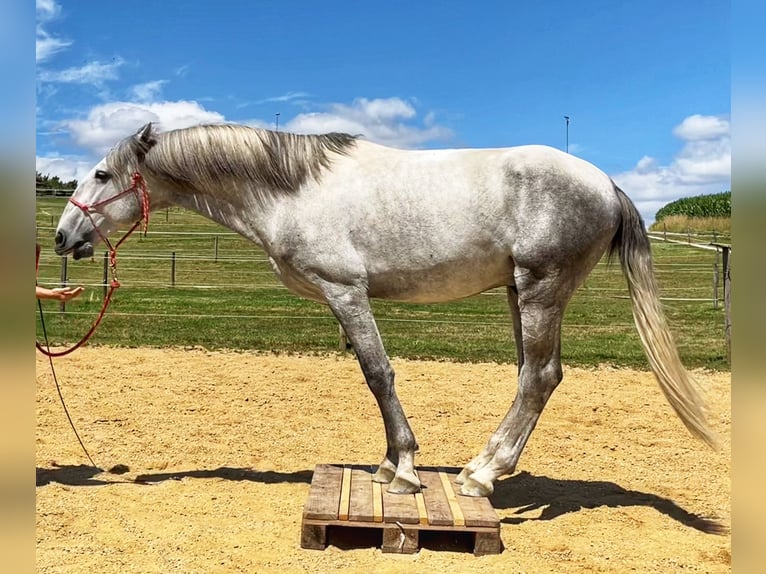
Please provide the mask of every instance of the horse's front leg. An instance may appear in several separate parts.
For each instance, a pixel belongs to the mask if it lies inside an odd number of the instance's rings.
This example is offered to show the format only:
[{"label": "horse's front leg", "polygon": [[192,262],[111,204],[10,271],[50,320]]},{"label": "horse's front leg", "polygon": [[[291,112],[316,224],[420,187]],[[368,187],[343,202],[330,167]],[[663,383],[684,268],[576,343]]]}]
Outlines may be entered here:
[{"label": "horse's front leg", "polygon": [[418,446],[395,391],[394,382],[394,371],[386,354],[365,291],[356,287],[335,286],[325,289],[330,307],[344,329],[353,346],[367,383],[377,402],[383,418],[387,442],[387,452],[373,479],[377,482],[390,483],[387,490],[391,493],[414,493],[420,489],[420,482],[414,472],[414,456]]}]

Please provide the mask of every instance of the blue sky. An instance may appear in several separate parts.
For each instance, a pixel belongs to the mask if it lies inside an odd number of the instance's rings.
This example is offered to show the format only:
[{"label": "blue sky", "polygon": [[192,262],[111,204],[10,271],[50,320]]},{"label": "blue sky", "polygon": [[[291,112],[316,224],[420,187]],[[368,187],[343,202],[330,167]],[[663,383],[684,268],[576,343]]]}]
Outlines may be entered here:
[{"label": "blue sky", "polygon": [[315,2],[294,0],[194,2],[37,0],[36,162],[38,171],[68,179],[82,177],[112,145],[150,120],[167,130],[207,122],[233,121],[272,129],[279,113],[279,129],[305,133],[348,131],[388,145],[410,148],[497,147],[536,143],[566,148],[565,114],[569,116],[569,151],[601,167],[632,197],[649,223],[660,206],[679,197],[730,190],[731,170],[730,115],[730,3],[700,0],[624,2],[612,0],[519,2],[497,1],[390,1],[383,3],[344,1]]}]

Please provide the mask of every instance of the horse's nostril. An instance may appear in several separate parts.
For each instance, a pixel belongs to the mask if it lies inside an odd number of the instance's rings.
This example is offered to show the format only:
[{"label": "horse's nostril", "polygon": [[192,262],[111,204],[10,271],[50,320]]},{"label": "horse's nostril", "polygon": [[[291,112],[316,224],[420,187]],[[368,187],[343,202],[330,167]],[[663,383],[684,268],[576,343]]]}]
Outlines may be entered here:
[{"label": "horse's nostril", "polygon": [[58,247],[62,246],[65,242],[65,235],[60,231],[58,231],[55,236],[55,245]]}]

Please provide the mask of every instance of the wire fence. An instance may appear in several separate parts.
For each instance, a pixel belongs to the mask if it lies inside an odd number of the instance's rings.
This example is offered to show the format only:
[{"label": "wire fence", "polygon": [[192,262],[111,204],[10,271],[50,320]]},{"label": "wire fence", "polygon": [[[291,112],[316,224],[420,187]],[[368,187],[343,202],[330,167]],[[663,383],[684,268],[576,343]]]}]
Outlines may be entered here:
[{"label": "wire fence", "polygon": [[[229,248],[224,253],[219,243],[207,250],[200,249],[199,238],[239,237],[235,234],[180,232],[153,232],[142,240],[143,244],[163,235],[173,235],[186,241],[186,251],[163,253],[136,245],[129,251],[120,254],[118,271],[123,290],[152,289],[160,291],[176,289],[208,291],[254,291],[260,297],[281,296],[289,290],[278,281],[265,255],[251,247]],[[717,261],[701,263],[699,257],[680,252],[668,258],[671,262],[655,263],[655,271],[662,286],[664,278],[674,278],[661,288],[661,300],[667,302],[686,302],[697,303],[717,308],[723,297],[720,265]],[[111,279],[104,252],[104,266],[96,271],[95,259],[79,267],[75,276],[62,258],[48,252],[40,257],[38,280],[41,284],[53,286],[58,285],[77,284],[106,291]],[[628,291],[621,273],[613,267],[600,262],[577,293],[577,297],[583,299],[629,299]],[[233,317],[290,320],[332,320],[331,316],[320,317],[286,314],[245,314],[237,315],[190,312],[186,313],[119,313],[123,316],[158,316],[197,318]],[[448,322],[466,325],[482,325],[510,323],[507,314],[495,313],[470,320],[456,319],[434,319],[439,311],[430,311],[428,317],[397,318],[380,315],[378,321],[422,323]],[[497,288],[476,296],[506,298],[505,288]],[[599,326],[570,324],[566,328],[599,329]],[[687,257],[694,260],[687,263],[682,260]],[[632,328],[632,324],[625,324],[624,328]]]},{"label": "wire fence", "polygon": [[[329,308],[295,296],[278,280],[265,254],[243,237],[181,208],[171,208],[152,213],[148,234],[136,234],[119,249],[117,274],[121,285],[107,313],[109,318],[96,336],[101,343],[112,344],[226,346],[230,348],[311,351],[348,348],[341,330]],[[710,244],[731,241],[728,235],[713,233],[666,234],[653,234],[654,266],[665,311],[685,358],[693,365],[720,368],[728,365],[722,334],[724,269],[718,248]],[[389,351],[404,356],[501,361],[509,360],[508,336],[512,329],[504,287],[454,302],[422,305],[372,300],[373,311]],[[584,364],[612,363],[645,366],[645,359],[633,322],[628,290],[617,260],[610,265],[600,262],[571,299],[562,325],[567,356]],[[57,306],[60,312],[49,315],[51,330],[62,345],[85,332],[97,315],[111,279],[108,257],[102,252],[90,260],[73,262],[54,255],[52,244],[55,226],[68,200],[59,197],[37,199],[36,238],[42,249],[37,282],[50,287],[66,284],[85,285],[86,291],[69,303],[46,302],[48,310]]]}]

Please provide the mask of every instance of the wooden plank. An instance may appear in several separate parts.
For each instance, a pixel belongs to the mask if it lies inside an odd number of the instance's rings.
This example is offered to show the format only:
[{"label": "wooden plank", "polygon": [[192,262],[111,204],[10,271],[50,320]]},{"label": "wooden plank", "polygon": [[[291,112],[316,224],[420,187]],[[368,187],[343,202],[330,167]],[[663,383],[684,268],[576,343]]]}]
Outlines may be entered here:
[{"label": "wooden plank", "polygon": [[436,526],[444,526],[453,525],[453,518],[449,503],[446,497],[441,480],[437,471],[430,469],[420,469],[418,474],[423,488],[422,493],[426,506],[427,515],[429,524]]},{"label": "wooden plank", "polygon": [[316,466],[312,480],[308,497],[304,510],[304,518],[323,520],[337,520],[338,514],[342,473],[342,468],[337,465],[320,464]]},{"label": "wooden plank", "polygon": [[456,494],[452,487],[450,476],[445,471],[440,471],[438,474],[452,514],[454,526],[465,526],[465,519],[463,515],[462,508],[458,502]]},{"label": "wooden plank", "polygon": [[428,525],[428,517],[424,497],[422,491],[414,494],[418,513],[419,523],[423,525]]},{"label": "wooden plank", "polygon": [[373,512],[373,498],[372,473],[369,467],[353,466],[351,474],[351,488],[349,510],[349,520],[356,521],[372,522],[374,517]]},{"label": "wooden plank", "polygon": [[351,487],[351,474],[352,470],[350,466],[344,465],[342,473],[340,499],[339,503],[338,516],[338,520],[349,520],[349,515],[350,491]]},{"label": "wooden plank", "polygon": [[419,515],[414,495],[412,494],[394,494],[384,491],[382,496],[383,500],[383,505],[384,521],[387,523],[394,523],[399,522],[405,524],[415,524],[419,523]]},{"label": "wooden plank", "polygon": [[[473,527],[499,527],[499,519],[488,498],[484,497],[477,497],[461,495],[457,494],[456,498],[463,514],[466,526]],[[460,486],[455,481],[458,475],[450,474],[450,485],[455,493],[460,493]]]},{"label": "wooden plank", "polygon": [[383,523],[383,512],[382,491],[382,487],[381,483],[376,482],[372,481],[373,503],[373,522],[379,523]]}]

